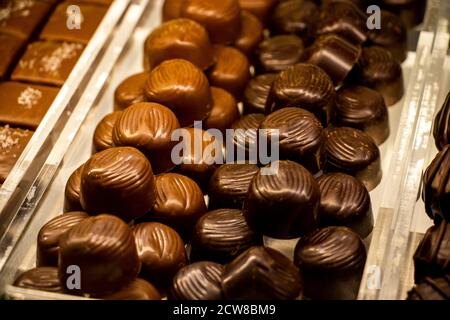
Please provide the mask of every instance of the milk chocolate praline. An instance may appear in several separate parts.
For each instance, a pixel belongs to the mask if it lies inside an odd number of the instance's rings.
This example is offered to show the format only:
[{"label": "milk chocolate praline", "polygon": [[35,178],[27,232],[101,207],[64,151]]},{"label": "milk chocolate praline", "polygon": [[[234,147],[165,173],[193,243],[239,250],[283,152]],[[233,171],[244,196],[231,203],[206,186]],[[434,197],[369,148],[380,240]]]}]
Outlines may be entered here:
[{"label": "milk chocolate praline", "polygon": [[97,296],[96,298],[107,300],[161,300],[161,295],[158,291],[152,284],[145,280],[137,278],[129,284],[115,292],[110,294]]},{"label": "milk chocolate praline", "polygon": [[206,129],[217,129],[224,133],[225,133],[225,130],[231,128],[231,126],[240,116],[238,107],[236,99],[230,93],[223,89],[216,87],[211,87],[211,91],[213,104],[209,117],[206,119],[204,124]]},{"label": "milk chocolate praline", "polygon": [[258,17],[259,20],[265,24],[269,18],[273,9],[276,5],[278,2],[278,0],[239,0],[239,3],[242,9],[252,13],[253,14]]},{"label": "milk chocolate praline", "polygon": [[122,110],[132,105],[133,104],[146,101],[144,90],[146,81],[148,76],[148,72],[143,72],[132,75],[125,79],[119,84],[114,93],[115,109]]},{"label": "milk chocolate praline", "polygon": [[180,16],[181,7],[184,2],[184,0],[165,0],[162,9],[162,17],[164,22],[174,19],[179,18]]},{"label": "milk chocolate praline", "polygon": [[38,267],[29,270],[21,274],[14,282],[14,286],[29,289],[51,292],[58,293],[63,293],[64,289],[58,276],[58,268],[54,267]]},{"label": "milk chocolate praline", "polygon": [[116,111],[109,114],[104,117],[98,124],[94,132],[93,141],[94,151],[97,152],[105,150],[114,146],[113,137],[113,129],[117,121],[120,117],[123,111]]},{"label": "milk chocolate praline", "polygon": [[81,174],[83,169],[84,163],[74,171],[69,178],[66,184],[65,191],[64,208],[64,212],[77,211],[82,211],[83,209],[80,200],[81,178]]},{"label": "milk chocolate praline", "polygon": [[450,92],[449,92],[441,108],[436,115],[434,122],[433,129],[433,136],[435,140],[435,144],[438,149],[441,150],[446,146],[444,145],[450,144]]},{"label": "milk chocolate praline", "polygon": [[276,77],[276,73],[269,73],[256,76],[250,80],[244,92],[243,101],[245,114],[256,113],[265,113],[265,107],[268,96],[272,85]]},{"label": "milk chocolate praline", "polygon": [[259,19],[255,16],[249,12],[243,11],[241,13],[241,31],[238,37],[234,42],[234,46],[250,58],[256,48],[263,39],[264,37],[264,31],[263,26]]}]

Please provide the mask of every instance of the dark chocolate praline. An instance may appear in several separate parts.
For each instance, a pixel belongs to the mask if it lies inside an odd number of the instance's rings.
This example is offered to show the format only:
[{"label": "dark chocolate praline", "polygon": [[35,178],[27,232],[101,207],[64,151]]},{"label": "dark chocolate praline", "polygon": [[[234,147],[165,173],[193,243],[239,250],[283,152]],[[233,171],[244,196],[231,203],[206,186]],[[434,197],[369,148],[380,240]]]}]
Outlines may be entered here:
[{"label": "dark chocolate praline", "polygon": [[117,291],[113,293],[102,296],[95,297],[106,300],[161,300],[161,295],[155,287],[150,283],[143,279],[137,278],[129,284]]},{"label": "dark chocolate praline", "polygon": [[259,113],[265,113],[265,107],[268,96],[272,85],[277,75],[278,74],[272,73],[258,75],[251,79],[248,83],[244,92],[243,100],[244,108],[244,114]]},{"label": "dark chocolate praline", "polygon": [[433,136],[435,140],[435,144],[438,149],[441,150],[443,149],[445,145],[450,144],[450,92],[449,92],[441,108],[436,115],[433,126]]},{"label": "dark chocolate praline", "polygon": [[83,164],[74,171],[70,176],[66,184],[65,191],[64,208],[64,212],[79,211],[83,210],[80,200],[81,176],[84,164]]},{"label": "dark chocolate praline", "polygon": [[58,268],[54,267],[38,267],[29,270],[21,274],[14,282],[14,286],[24,288],[37,290],[58,293],[63,293],[64,289],[62,285],[58,276]]},{"label": "dark chocolate praline", "polygon": [[410,29],[418,25],[423,21],[427,4],[427,0],[382,0],[382,7],[392,12],[397,14],[404,23],[407,28]]},{"label": "dark chocolate praline", "polygon": [[229,158],[230,159],[245,160],[249,160],[251,155],[254,155],[254,151],[258,149],[258,128],[265,118],[264,114],[254,113],[245,115],[233,123],[231,127],[234,131],[233,132],[233,150],[231,150],[227,140],[226,150],[226,154],[227,162]]},{"label": "dark chocolate praline", "polygon": [[450,300],[450,274],[442,277],[432,278],[427,277],[417,285],[412,288],[408,293],[407,301],[408,300]]},{"label": "dark chocolate praline", "polygon": [[225,267],[225,271],[223,275],[222,286],[226,300],[292,300],[301,297],[303,288],[302,278],[299,271],[292,261],[279,252],[273,249],[260,246],[256,246],[248,249],[236,258]]},{"label": "dark chocolate praline", "polygon": [[304,292],[305,296],[312,299],[325,300],[345,300],[356,299],[358,292],[366,260],[366,252],[364,244],[361,238],[357,234],[347,227],[328,227],[311,232],[300,239],[296,246],[294,256],[294,263],[300,270],[304,278]]}]

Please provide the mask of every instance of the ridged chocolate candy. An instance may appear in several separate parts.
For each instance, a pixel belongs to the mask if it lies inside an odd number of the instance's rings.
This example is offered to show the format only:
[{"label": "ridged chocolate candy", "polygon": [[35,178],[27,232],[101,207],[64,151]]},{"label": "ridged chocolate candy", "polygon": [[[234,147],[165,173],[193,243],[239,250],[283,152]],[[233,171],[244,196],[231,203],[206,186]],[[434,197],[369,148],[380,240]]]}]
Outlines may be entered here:
[{"label": "ridged chocolate candy", "polygon": [[250,58],[256,48],[263,39],[264,37],[263,30],[264,32],[263,26],[259,19],[254,15],[249,12],[243,11],[241,13],[241,31],[238,37],[234,42],[234,46]]},{"label": "ridged chocolate candy", "polygon": [[137,278],[131,282],[131,283],[117,291],[111,294],[106,295],[97,297],[98,298],[106,300],[161,300],[161,296],[157,289],[150,283],[143,279]]},{"label": "ridged chocolate candy", "polygon": [[224,133],[225,133],[225,130],[231,128],[232,123],[233,123],[238,119],[240,115],[236,99],[230,93],[223,89],[216,87],[211,87],[211,91],[213,103],[210,115],[205,121],[205,129],[217,129]]},{"label": "ridged chocolate candy", "polygon": [[148,76],[148,72],[142,72],[130,76],[121,82],[116,89],[114,93],[115,109],[122,110],[128,107],[133,104],[147,101],[146,100],[144,90],[146,81]]},{"label": "ridged chocolate candy", "polygon": [[232,47],[217,45],[214,48],[214,53],[216,64],[208,71],[208,77],[211,85],[221,88],[233,94],[239,101],[247,84],[251,77],[250,72],[250,65],[246,56],[238,50]]},{"label": "ridged chocolate candy", "polygon": [[213,43],[224,44],[230,44],[238,37],[241,29],[241,25],[240,14],[241,12],[238,0],[184,0],[180,10],[180,16],[194,20],[204,26],[208,32],[210,38]]},{"label": "ridged chocolate candy", "polygon": [[380,162],[380,151],[372,138],[364,132],[353,128],[345,127],[339,128],[328,128],[325,132],[326,137],[325,142],[326,162],[326,170],[329,172],[342,172],[354,176],[365,185],[366,188],[370,191],[376,187],[381,180],[382,174]]},{"label": "ridged chocolate candy", "polygon": [[212,106],[212,98],[208,80],[201,70],[188,61],[180,59],[176,59],[163,62],[150,73],[146,83],[145,92],[146,96],[149,101],[159,103],[169,108],[174,112],[182,126],[192,126],[195,120],[203,120],[209,116]]},{"label": "ridged chocolate candy", "polygon": [[289,239],[299,237],[315,229],[317,225],[319,198],[320,195],[318,186],[312,175],[301,165],[291,161],[283,160],[271,164],[278,165],[276,174],[263,175],[260,170],[255,176],[250,185],[247,198],[244,200],[243,211],[250,226],[257,232],[271,237],[283,239]]},{"label": "ridged chocolate candy", "polygon": [[258,246],[250,248],[239,256],[226,266],[222,282],[222,286],[226,299],[233,300],[284,300],[295,299],[301,296],[303,287],[302,280],[298,269],[288,258],[279,252],[270,248]]},{"label": "ridged chocolate candy", "polygon": [[58,293],[63,293],[64,291],[63,287],[58,276],[58,268],[54,267],[36,267],[38,268],[31,269],[21,274],[14,282],[14,286],[24,288],[44,291]]},{"label": "ridged chocolate candy", "polygon": [[433,130],[433,136],[435,140],[435,144],[438,149],[441,150],[443,149],[445,145],[450,144],[450,92],[449,92],[441,108],[438,112],[434,121]]},{"label": "ridged chocolate candy", "polygon": [[97,294],[105,294],[114,292],[127,285],[136,278],[139,272],[140,264],[133,233],[126,223],[114,216],[103,214],[98,216],[86,218],[63,235],[60,241],[59,272],[59,277],[64,285],[70,284],[70,266],[77,265],[80,269],[80,290],[67,287],[68,291]]},{"label": "ridged chocolate candy", "polygon": [[181,127],[174,113],[168,108],[157,103],[142,102],[133,105],[127,108],[118,118],[112,131],[112,139],[115,146],[130,146],[138,149],[143,152],[152,164],[152,168],[155,174],[167,171],[171,169],[175,166],[171,159],[171,152],[175,142],[171,141],[171,136],[174,130]]},{"label": "ridged chocolate candy", "polygon": [[90,216],[84,212],[68,212],[68,213],[55,217],[46,223],[39,231],[37,239],[37,247],[36,264],[38,267],[45,266],[58,266],[59,242],[60,238],[71,228]]},{"label": "ridged chocolate candy", "polygon": [[139,257],[142,264],[141,275],[143,278],[148,279],[153,283],[165,287],[170,284],[171,280],[178,270],[187,264],[187,258],[184,243],[179,234],[173,229],[163,224],[154,222],[136,224],[132,229],[136,242],[136,246]]},{"label": "ridged chocolate candy", "polygon": [[321,176],[317,181],[320,192],[320,203],[319,207],[320,223],[321,226],[345,226],[351,229],[364,239],[372,232],[373,226],[373,216],[370,196],[366,188],[360,181],[353,177],[342,173],[332,173]]},{"label": "ridged chocolate candy", "polygon": [[210,180],[208,189],[209,201],[209,209],[228,208],[234,208],[241,209],[249,188],[251,181],[258,171],[259,169],[256,164],[225,164],[216,169]]},{"label": "ridged chocolate candy", "polygon": [[66,184],[65,191],[64,212],[79,211],[83,210],[80,200],[81,178],[81,174],[83,169],[84,163],[74,171],[69,178]]},{"label": "ridged chocolate candy", "polygon": [[[263,114],[256,113],[246,115],[234,122],[231,127],[234,130],[233,135],[233,150],[229,150],[227,142],[227,159],[235,159],[242,160],[249,159],[250,153],[254,150],[258,150],[258,129],[261,123],[264,121],[265,117]],[[245,159],[241,159],[243,155]],[[233,151],[233,155],[231,154]]]},{"label": "ridged chocolate candy", "polygon": [[262,236],[257,234],[249,227],[241,210],[239,209],[217,209],[207,213],[198,220],[194,230],[191,244],[192,248],[190,258],[195,261],[201,261],[206,259],[220,263],[225,263],[229,262],[235,257],[251,246],[262,244]]},{"label": "ridged chocolate candy", "polygon": [[322,127],[320,121],[311,113],[301,108],[287,107],[276,111],[267,116],[259,128],[267,130],[267,135],[270,142],[274,131],[279,135],[279,141],[280,159],[287,159],[295,161],[301,164],[313,174],[319,172],[322,168],[324,163],[323,150],[322,146],[324,141],[324,137]]},{"label": "ridged chocolate candy", "polygon": [[265,24],[271,14],[273,9],[276,5],[278,2],[278,0],[239,0],[240,7],[244,10],[250,12],[256,16]]},{"label": "ridged chocolate candy", "polygon": [[435,223],[439,223],[441,220],[450,221],[450,145],[447,145],[439,152],[426,170],[423,177],[423,190],[422,197],[425,204],[426,212],[430,218],[434,219]]},{"label": "ridged chocolate candy", "polygon": [[436,278],[425,278],[421,283],[417,285],[408,292],[407,300],[450,300],[450,274],[445,276]]},{"label": "ridged chocolate candy", "polygon": [[151,70],[165,60],[178,59],[184,59],[189,61],[201,69],[204,70],[210,67],[213,63],[213,49],[209,39],[208,33],[204,27],[196,22],[189,19],[181,18],[166,22],[155,29],[147,38],[144,45],[144,65],[146,70]]},{"label": "ridged chocolate candy", "polygon": [[313,113],[321,122],[325,126],[329,123],[332,117],[332,107],[335,94],[334,86],[329,76],[320,68],[314,65],[301,63],[291,67],[279,74],[274,81],[266,103],[266,115],[274,111],[286,107],[300,107]]},{"label": "ridged chocolate candy", "polygon": [[243,100],[244,106],[244,114],[257,113],[265,113],[265,107],[270,90],[273,83],[276,77],[276,73],[269,73],[256,76],[250,80],[244,92]]},{"label": "ridged chocolate candy", "polygon": [[103,151],[114,146],[114,143],[112,138],[114,125],[115,125],[117,121],[120,117],[123,111],[116,111],[105,116],[98,124],[94,132],[93,141],[94,148],[95,152]]},{"label": "ridged chocolate candy", "polygon": [[344,227],[326,227],[328,228],[319,229],[301,238],[296,246],[294,256],[294,262],[299,268],[304,278],[304,293],[306,297],[313,299],[326,300],[347,299],[356,299],[366,260],[366,252],[364,244],[360,237],[354,232],[348,228]]},{"label": "ridged chocolate candy", "polygon": [[360,130],[372,137],[377,145],[382,144],[389,136],[390,132],[388,111],[382,95],[374,90],[363,86],[356,85],[341,88],[337,93],[335,100],[335,112],[336,114],[334,122],[336,126],[352,127]]},{"label": "ridged chocolate candy", "polygon": [[83,168],[81,176],[81,186],[80,197],[82,206],[89,214],[100,214],[106,212],[116,215],[127,221],[141,216],[148,212],[153,207],[155,200],[155,180],[151,166],[144,154],[134,148],[128,147],[117,147],[108,149],[98,153],[91,157],[86,163]]}]

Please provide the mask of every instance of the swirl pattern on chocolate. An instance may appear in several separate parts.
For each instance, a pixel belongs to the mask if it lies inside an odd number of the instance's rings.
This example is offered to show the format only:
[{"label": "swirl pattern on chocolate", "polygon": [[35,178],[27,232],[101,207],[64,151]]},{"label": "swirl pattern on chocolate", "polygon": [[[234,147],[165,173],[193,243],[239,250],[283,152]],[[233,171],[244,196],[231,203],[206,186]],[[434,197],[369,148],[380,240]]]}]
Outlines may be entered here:
[{"label": "swirl pattern on chocolate", "polygon": [[242,10],[241,15],[241,31],[238,37],[234,42],[234,46],[242,52],[248,57],[251,57],[255,49],[264,38],[264,31],[263,26],[259,19],[251,13]]},{"label": "swirl pattern on chocolate", "polygon": [[58,276],[58,268],[54,267],[36,267],[38,268],[31,269],[21,274],[14,282],[14,286],[31,289],[59,293],[63,293],[64,291]]},{"label": "swirl pattern on chocolate", "polygon": [[114,125],[115,125],[117,121],[120,117],[122,113],[121,111],[117,111],[112,113],[105,116],[98,124],[94,132],[93,141],[94,148],[96,152],[105,150],[114,146],[113,137],[112,139]]},{"label": "swirl pattern on chocolate", "polygon": [[74,171],[69,178],[66,184],[65,189],[64,212],[79,211],[83,210],[80,200],[81,179],[81,175],[84,165],[84,163]]},{"label": "swirl pattern on chocolate", "polygon": [[432,278],[426,277],[421,283],[417,285],[408,292],[407,300],[450,300],[450,274],[445,276],[436,278]]},{"label": "swirl pattern on chocolate", "polygon": [[298,37],[294,35],[278,35],[265,40],[259,45],[255,53],[257,57],[257,68],[259,73],[269,73],[274,72],[274,73],[282,71],[300,62],[302,58],[304,47],[303,41]]},{"label": "swirl pattern on chocolate", "polygon": [[273,73],[259,75],[251,79],[247,85],[243,95],[244,111],[245,114],[256,113],[265,113],[265,107],[270,90],[273,83],[277,75]]},{"label": "swirl pattern on chocolate", "polygon": [[[257,130],[262,122],[264,121],[265,117],[263,114],[249,114],[242,117],[232,124],[231,129],[233,129],[233,142],[235,150],[234,151],[234,159],[239,155],[240,150],[243,150],[245,155],[247,156],[251,148],[255,148],[257,146],[258,138],[258,132]],[[226,152],[231,152],[228,148]],[[228,160],[228,154],[227,157]]]},{"label": "swirl pattern on chocolate", "polygon": [[435,140],[436,147],[441,151],[445,145],[450,144],[450,92],[449,92],[441,108],[436,115],[434,122],[433,129],[433,136]]}]

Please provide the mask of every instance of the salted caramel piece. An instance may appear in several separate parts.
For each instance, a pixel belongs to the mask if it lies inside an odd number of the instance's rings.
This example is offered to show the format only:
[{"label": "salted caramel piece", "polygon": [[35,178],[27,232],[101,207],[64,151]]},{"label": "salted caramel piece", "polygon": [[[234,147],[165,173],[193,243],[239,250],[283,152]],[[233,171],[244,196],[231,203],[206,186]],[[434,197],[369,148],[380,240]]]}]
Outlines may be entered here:
[{"label": "salted caramel piece", "polygon": [[4,82],[0,84],[0,102],[0,123],[4,123],[32,129],[36,129],[58,93],[59,89],[55,88],[37,85],[25,84],[17,82]]},{"label": "salted caramel piece", "polygon": [[114,96],[115,105],[115,109],[122,110],[132,105],[133,104],[146,101],[144,89],[148,74],[147,72],[142,72],[130,76],[121,82],[115,91]]},{"label": "salted caramel piece", "polygon": [[6,79],[13,68],[17,60],[22,47],[24,46],[25,42],[24,40],[12,35],[4,34],[0,34],[0,43],[2,44],[0,47],[0,80]]}]

